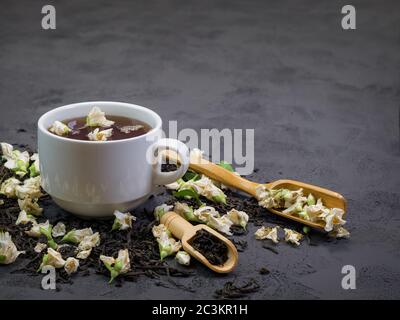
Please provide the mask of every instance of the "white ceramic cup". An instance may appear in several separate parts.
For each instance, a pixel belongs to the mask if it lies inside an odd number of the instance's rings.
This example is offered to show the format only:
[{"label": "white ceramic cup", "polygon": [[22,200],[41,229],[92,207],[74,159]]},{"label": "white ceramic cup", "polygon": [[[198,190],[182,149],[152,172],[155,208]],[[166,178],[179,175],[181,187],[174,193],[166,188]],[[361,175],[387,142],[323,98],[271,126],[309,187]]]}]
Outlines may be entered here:
[{"label": "white ceramic cup", "polygon": [[[188,148],[180,141],[173,139],[162,139],[162,121],[158,114],[149,109],[136,105],[120,102],[94,101],[67,105],[52,110],[43,115],[38,122],[38,148],[42,181],[42,187],[60,207],[70,212],[85,218],[100,218],[111,217],[115,210],[126,211],[134,208],[143,203],[152,193],[156,186],[171,183],[182,177],[188,168],[189,158]],[[95,105],[109,115],[128,117],[143,121],[151,126],[151,130],[143,135],[122,140],[108,141],[85,141],[70,139],[50,133],[48,129],[55,120],[62,121],[78,117],[86,116]],[[175,172],[161,172],[161,159],[160,152],[164,149],[169,149],[177,152],[181,160],[181,165]]]}]

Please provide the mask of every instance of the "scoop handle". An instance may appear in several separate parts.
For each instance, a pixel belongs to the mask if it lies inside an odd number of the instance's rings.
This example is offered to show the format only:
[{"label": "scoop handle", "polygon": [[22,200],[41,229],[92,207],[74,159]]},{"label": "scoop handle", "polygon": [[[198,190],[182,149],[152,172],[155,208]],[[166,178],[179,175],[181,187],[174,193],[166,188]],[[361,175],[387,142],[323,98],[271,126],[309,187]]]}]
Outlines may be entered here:
[{"label": "scoop handle", "polygon": [[174,212],[171,211],[166,213],[161,217],[160,222],[165,225],[166,228],[177,238],[181,240],[182,240],[183,236],[188,233],[193,233],[192,229],[194,228],[193,225],[186,220],[182,217]]}]

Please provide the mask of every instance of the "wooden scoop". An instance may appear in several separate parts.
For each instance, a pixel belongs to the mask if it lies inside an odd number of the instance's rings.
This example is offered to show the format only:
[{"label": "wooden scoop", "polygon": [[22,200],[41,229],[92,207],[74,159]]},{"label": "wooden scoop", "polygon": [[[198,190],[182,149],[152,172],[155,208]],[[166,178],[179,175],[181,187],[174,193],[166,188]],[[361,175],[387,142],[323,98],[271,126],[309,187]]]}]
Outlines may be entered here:
[{"label": "wooden scoop", "polygon": [[[212,270],[218,273],[228,273],[234,269],[238,261],[238,253],[236,248],[233,243],[216,231],[203,224],[199,224],[194,226],[182,217],[174,212],[171,211],[166,213],[161,217],[160,222],[166,226],[175,237],[181,240],[183,249],[193,257],[205,265]],[[200,229],[202,229],[210,233],[223,242],[224,242],[228,249],[228,260],[222,265],[212,265],[200,252],[196,250],[190,245],[190,241]]]},{"label": "wooden scoop", "polygon": [[[285,188],[291,190],[297,190],[302,187],[306,197],[310,192],[317,198],[321,198],[325,206],[329,208],[339,208],[346,212],[346,199],[340,194],[335,192],[321,187],[293,180],[284,179],[275,181],[265,184],[261,184],[250,181],[231,172],[215,164],[204,159],[193,161],[191,158],[189,166],[192,170],[205,175],[212,179],[220,182],[225,185],[238,189],[247,193],[256,198],[256,189],[260,184],[270,189]],[[277,215],[284,217],[320,230],[324,230],[324,222],[313,222],[302,219],[302,218],[283,213],[277,209],[270,208],[269,211]],[[179,163],[179,160],[176,153],[171,151],[167,151],[163,154],[166,158]]]}]

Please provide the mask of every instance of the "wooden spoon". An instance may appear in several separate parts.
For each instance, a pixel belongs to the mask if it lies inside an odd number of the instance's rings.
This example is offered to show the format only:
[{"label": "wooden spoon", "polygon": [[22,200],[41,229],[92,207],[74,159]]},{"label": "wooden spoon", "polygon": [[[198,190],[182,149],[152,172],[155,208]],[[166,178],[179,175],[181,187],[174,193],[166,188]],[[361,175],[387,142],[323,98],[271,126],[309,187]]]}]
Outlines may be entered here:
[{"label": "wooden spoon", "polygon": [[[346,212],[346,200],[342,195],[336,192],[317,186],[293,180],[283,179],[274,181],[266,184],[262,184],[250,181],[231,172],[215,164],[204,159],[202,159],[195,161],[191,158],[189,166],[192,170],[205,175],[223,184],[245,192],[256,198],[256,189],[260,184],[270,189],[285,188],[291,190],[298,190],[299,188],[303,188],[303,192],[306,197],[311,192],[317,199],[321,198],[325,206],[329,208],[339,208]],[[269,211],[275,214],[295,221],[319,230],[324,230],[325,223],[321,222],[313,222],[288,214],[283,213],[277,209],[270,208]],[[164,156],[168,159],[179,163],[178,155],[172,151],[165,151]]]},{"label": "wooden spoon", "polygon": [[[233,270],[237,264],[238,260],[238,253],[236,248],[231,241],[226,238],[216,231],[203,224],[199,224],[194,226],[175,212],[170,211],[161,216],[160,222],[166,226],[175,237],[181,240],[183,249],[200,262],[212,270],[218,273],[227,273]],[[210,233],[223,242],[224,242],[228,249],[228,260],[222,265],[213,265],[198,251],[191,246],[190,241],[200,229],[202,229]]]}]

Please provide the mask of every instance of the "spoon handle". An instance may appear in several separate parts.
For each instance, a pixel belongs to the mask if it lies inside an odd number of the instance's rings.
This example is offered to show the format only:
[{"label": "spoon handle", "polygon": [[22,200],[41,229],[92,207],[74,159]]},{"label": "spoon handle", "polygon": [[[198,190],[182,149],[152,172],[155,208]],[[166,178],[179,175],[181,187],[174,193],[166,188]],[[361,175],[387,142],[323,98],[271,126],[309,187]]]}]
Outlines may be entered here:
[{"label": "spoon handle", "polygon": [[[256,188],[259,184],[248,180],[237,175],[205,159],[201,159],[196,161],[190,158],[189,168],[198,173],[202,173],[212,179],[218,181],[223,184],[240,190],[249,194],[254,197],[256,196]],[[170,150],[162,152],[166,159],[174,161],[180,164],[180,159],[176,153]]]}]

